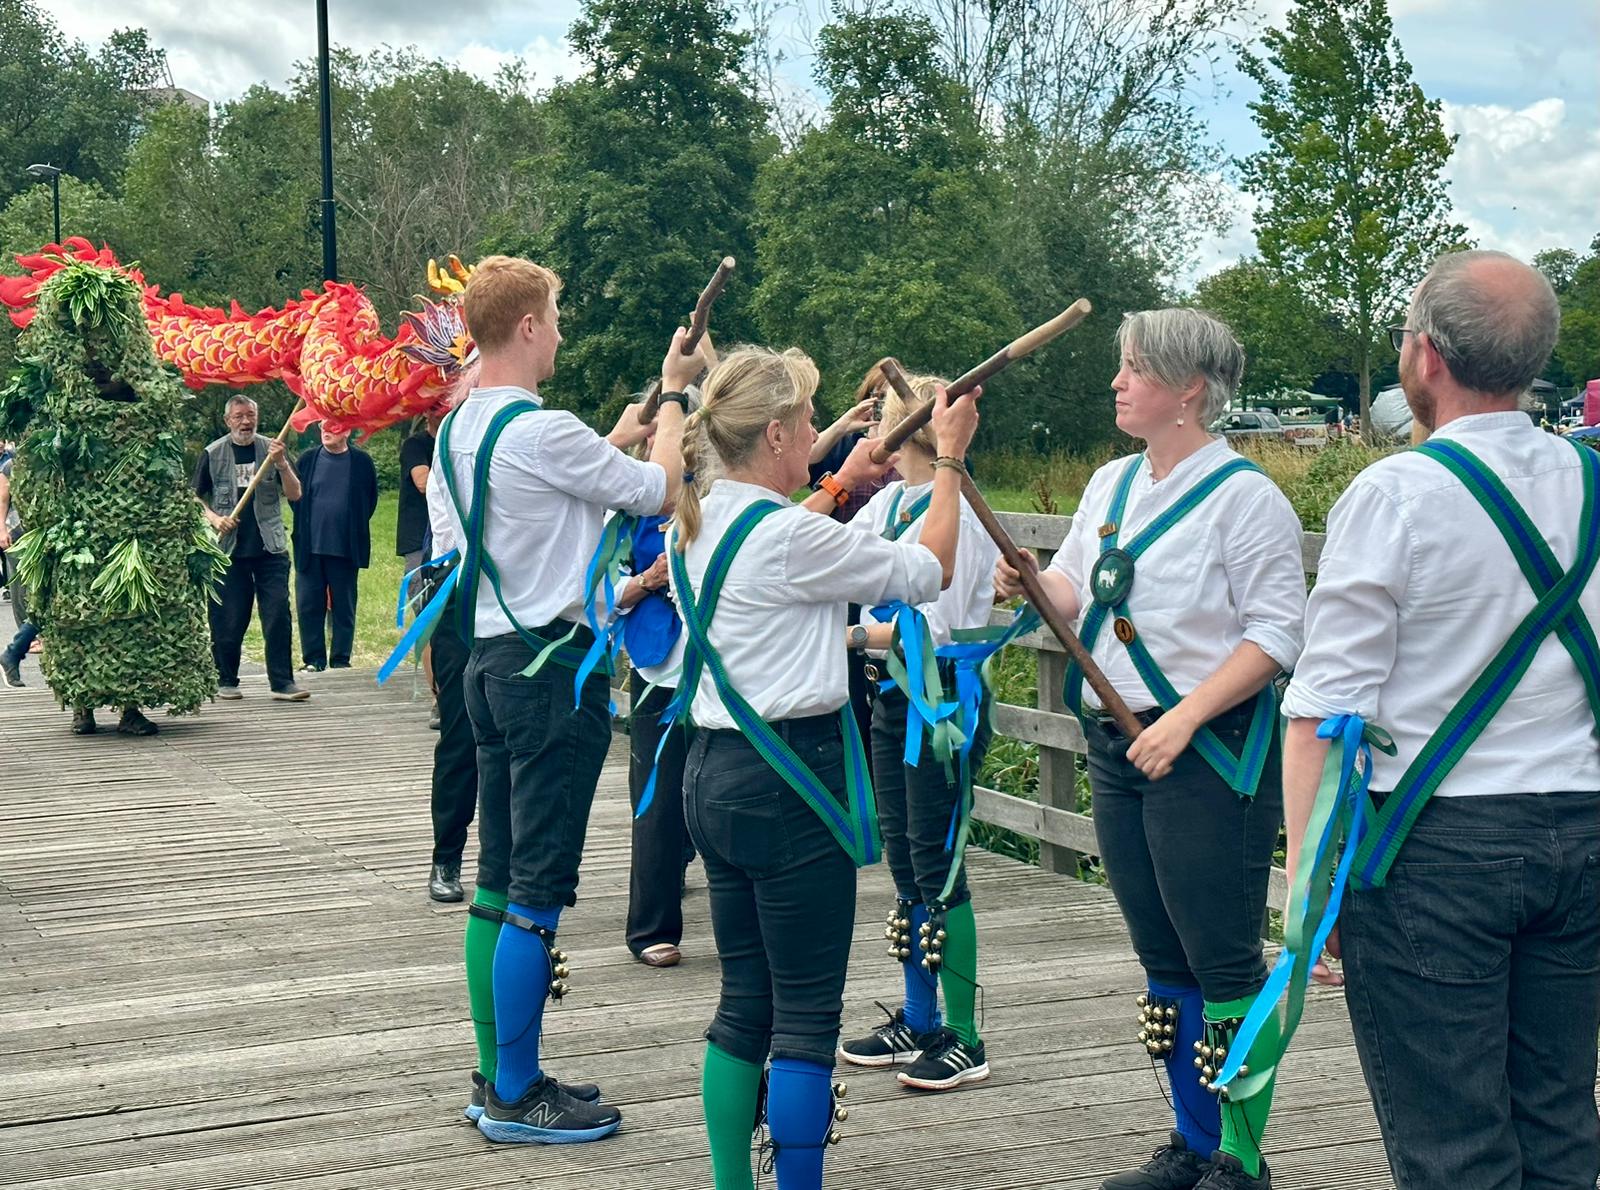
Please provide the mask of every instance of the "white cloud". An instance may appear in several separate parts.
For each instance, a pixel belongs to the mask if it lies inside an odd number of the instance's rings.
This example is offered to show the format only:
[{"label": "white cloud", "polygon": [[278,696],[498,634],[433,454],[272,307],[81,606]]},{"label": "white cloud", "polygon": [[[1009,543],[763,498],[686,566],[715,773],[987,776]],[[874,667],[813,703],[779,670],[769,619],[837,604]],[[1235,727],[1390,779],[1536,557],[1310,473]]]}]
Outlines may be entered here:
[{"label": "white cloud", "polygon": [[1230,213],[1230,223],[1222,233],[1209,233],[1198,242],[1190,267],[1171,280],[1179,290],[1192,290],[1198,281],[1256,253],[1256,240],[1252,224],[1260,200],[1225,179],[1214,175],[1208,181],[1221,193],[1222,209]]},{"label": "white cloud", "polygon": [[541,35],[517,51],[506,50],[474,41],[447,56],[468,73],[490,81],[497,71],[505,65],[520,60],[526,69],[533,86],[539,90],[558,81],[573,78],[580,70],[580,63],[565,39],[555,40]]}]

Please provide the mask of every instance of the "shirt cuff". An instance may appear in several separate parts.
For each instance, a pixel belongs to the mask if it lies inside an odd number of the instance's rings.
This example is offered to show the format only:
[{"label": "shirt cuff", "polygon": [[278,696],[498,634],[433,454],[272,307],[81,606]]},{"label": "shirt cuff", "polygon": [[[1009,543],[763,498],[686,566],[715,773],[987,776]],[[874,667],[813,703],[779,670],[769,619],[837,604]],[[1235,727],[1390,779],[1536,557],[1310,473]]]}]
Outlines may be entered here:
[{"label": "shirt cuff", "polygon": [[1303,682],[1291,680],[1281,705],[1281,714],[1288,719],[1312,719],[1320,721],[1346,714],[1354,714],[1369,722],[1373,721],[1377,712],[1375,693],[1358,699],[1345,698],[1336,700],[1313,689]]},{"label": "shirt cuff", "polygon": [[939,560],[930,548],[917,541],[913,548],[909,568],[911,595],[904,601],[913,606],[936,601],[942,592],[943,569]]},{"label": "shirt cuff", "polygon": [[1243,640],[1253,643],[1280,665],[1285,672],[1292,671],[1300,655],[1303,642],[1298,635],[1267,623],[1254,623],[1245,628]]}]

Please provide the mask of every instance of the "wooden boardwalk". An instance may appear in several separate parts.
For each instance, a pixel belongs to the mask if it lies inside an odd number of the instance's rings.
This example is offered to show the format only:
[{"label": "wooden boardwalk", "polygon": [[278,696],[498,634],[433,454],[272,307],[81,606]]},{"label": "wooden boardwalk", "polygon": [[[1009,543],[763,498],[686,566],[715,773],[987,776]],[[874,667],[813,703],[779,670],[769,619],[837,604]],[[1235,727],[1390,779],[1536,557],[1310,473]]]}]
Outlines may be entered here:
[{"label": "wooden boardwalk", "polygon": [[[270,703],[263,677],[246,677],[244,702],[209,706],[198,718],[164,721],[158,738],[75,737],[43,688],[0,692],[0,1180],[9,1190],[197,1190],[289,1186],[310,1190],[441,1190],[511,1186],[591,1190],[706,1188],[710,1181],[697,1102],[699,1057],[718,982],[701,871],[691,869],[683,966],[656,973],[632,961],[623,943],[628,848],[625,756],[614,751],[595,804],[578,906],[563,918],[562,945],[573,958],[573,996],[547,1014],[547,1065],[561,1076],[597,1080],[626,1116],[619,1135],[595,1145],[549,1148],[493,1147],[459,1117],[473,1056],[460,959],[462,907],[436,907],[425,898],[431,734],[405,674],[381,691],[367,672],[316,675],[308,704]],[[1108,891],[975,851],[971,858],[988,988],[983,1023],[995,1077],[957,1095],[914,1097],[885,1074],[850,1071],[845,1142],[828,1154],[830,1188],[1088,1187],[1163,1140],[1170,1115],[1148,1062],[1131,1036],[1140,974]],[[1267,1148],[1281,1189],[1390,1185],[1338,995],[1316,993],[1280,1086]],[[900,977],[881,952],[889,885],[882,865],[863,873],[845,1028],[871,1027],[874,998],[890,1000]]]}]

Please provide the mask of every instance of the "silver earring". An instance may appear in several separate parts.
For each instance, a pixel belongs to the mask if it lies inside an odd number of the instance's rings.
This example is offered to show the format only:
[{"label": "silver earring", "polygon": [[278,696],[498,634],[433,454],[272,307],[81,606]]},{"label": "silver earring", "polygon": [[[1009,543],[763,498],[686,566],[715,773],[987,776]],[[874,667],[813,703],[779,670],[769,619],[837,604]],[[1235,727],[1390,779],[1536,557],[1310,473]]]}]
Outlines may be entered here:
[{"label": "silver earring", "polygon": [[776,459],[781,459],[783,454],[781,447],[774,447],[774,454]]}]

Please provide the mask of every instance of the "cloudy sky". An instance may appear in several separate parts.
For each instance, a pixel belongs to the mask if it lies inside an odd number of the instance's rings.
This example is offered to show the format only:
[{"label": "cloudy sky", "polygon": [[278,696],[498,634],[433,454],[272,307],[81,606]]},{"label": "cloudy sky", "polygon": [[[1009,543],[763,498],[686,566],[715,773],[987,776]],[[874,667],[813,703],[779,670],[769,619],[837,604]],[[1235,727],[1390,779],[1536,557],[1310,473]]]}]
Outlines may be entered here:
[{"label": "cloudy sky", "polygon": [[[1584,250],[1600,228],[1600,8],[1597,0],[1390,0],[1395,29],[1427,95],[1443,100],[1447,127],[1461,137],[1449,169],[1457,215],[1483,246],[1501,248],[1526,258],[1546,246]],[[141,25],[167,50],[175,83],[216,101],[233,98],[257,80],[282,85],[296,61],[315,53],[314,0],[278,0],[272,3],[181,2],[177,0],[44,0],[66,33],[95,45],[117,26]],[[507,58],[522,58],[539,86],[577,72],[564,33],[579,8],[577,0],[451,0],[330,0],[332,39],[355,49],[411,44],[487,76]],[[1216,137],[1231,155],[1244,155],[1260,145],[1245,104],[1254,97],[1254,84],[1231,70],[1220,78],[1222,94],[1203,96],[1202,107]],[[1205,273],[1253,250],[1248,196],[1238,195],[1234,228],[1202,245],[1199,272]],[[804,30],[815,25],[823,0],[794,0],[780,10],[777,37],[795,53],[795,78],[806,76]],[[1256,0],[1264,23],[1278,23],[1291,0]]]}]

